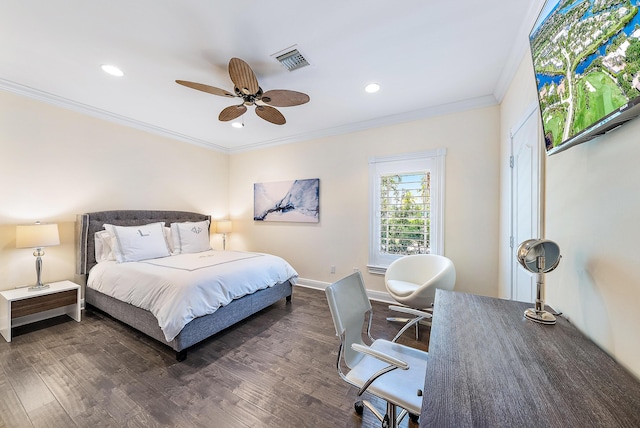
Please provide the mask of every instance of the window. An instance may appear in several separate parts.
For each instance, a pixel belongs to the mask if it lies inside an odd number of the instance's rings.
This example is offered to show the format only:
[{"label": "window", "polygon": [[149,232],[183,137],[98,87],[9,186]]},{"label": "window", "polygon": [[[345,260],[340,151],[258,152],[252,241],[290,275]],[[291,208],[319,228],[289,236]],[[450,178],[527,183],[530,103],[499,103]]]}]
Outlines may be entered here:
[{"label": "window", "polygon": [[369,159],[370,183],[370,235],[369,272],[382,274],[392,261],[404,255],[413,254],[443,254],[443,229],[444,169],[445,149],[385,157],[377,157]]}]

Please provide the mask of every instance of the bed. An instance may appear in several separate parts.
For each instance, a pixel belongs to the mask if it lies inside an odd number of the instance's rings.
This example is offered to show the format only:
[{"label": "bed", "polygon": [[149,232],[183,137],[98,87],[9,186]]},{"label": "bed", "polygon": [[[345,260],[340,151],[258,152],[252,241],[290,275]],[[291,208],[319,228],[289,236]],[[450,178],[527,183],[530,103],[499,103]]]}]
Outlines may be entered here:
[{"label": "bed", "polygon": [[[223,306],[219,307],[212,313],[196,317],[185,324],[175,336],[171,335],[169,339],[159,324],[159,320],[151,311],[126,302],[90,287],[88,283],[85,289],[85,304],[95,307],[116,319],[169,346],[176,352],[176,360],[181,361],[186,359],[189,347],[254,314],[282,299],[291,300],[293,285],[297,277],[297,273],[287,279],[232,300]],[[78,215],[76,223],[76,273],[83,276],[89,282],[91,270],[107,263],[99,263],[96,259],[96,249],[95,234],[104,230],[105,223],[116,226],[136,226],[147,225],[151,223],[164,222],[166,231],[172,223],[212,221],[210,216],[193,212],[171,211],[118,210],[86,213]],[[121,265],[136,265],[141,263],[121,263]],[[221,254],[228,252],[217,252]]]}]

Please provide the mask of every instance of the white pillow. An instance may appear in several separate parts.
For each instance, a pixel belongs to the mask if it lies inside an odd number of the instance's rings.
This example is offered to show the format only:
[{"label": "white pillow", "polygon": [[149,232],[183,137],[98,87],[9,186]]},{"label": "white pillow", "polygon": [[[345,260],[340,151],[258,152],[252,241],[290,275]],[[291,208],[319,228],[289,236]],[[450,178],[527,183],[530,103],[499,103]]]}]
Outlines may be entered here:
[{"label": "white pillow", "polygon": [[103,226],[113,237],[115,258],[118,263],[143,260],[169,256],[170,254],[165,238],[163,222],[158,222],[145,225],[135,226],[118,226],[107,224]]},{"label": "white pillow", "polygon": [[191,253],[206,251],[210,249],[209,224],[209,220],[195,222],[171,223],[171,232],[173,243],[173,250],[174,254]]},{"label": "white pillow", "polygon": [[170,253],[174,254],[174,247],[171,229],[170,227],[164,227],[163,229],[166,242],[168,246]]},{"label": "white pillow", "polygon": [[95,258],[98,263],[109,260],[116,260],[113,250],[112,235],[108,231],[104,230],[103,231],[99,231],[94,234]]}]

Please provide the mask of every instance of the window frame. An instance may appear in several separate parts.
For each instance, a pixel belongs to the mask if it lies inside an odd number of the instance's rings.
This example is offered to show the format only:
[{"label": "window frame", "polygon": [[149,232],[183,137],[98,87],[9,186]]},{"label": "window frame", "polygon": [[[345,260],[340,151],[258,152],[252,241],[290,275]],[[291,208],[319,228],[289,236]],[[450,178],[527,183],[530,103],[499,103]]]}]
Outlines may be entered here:
[{"label": "window frame", "polygon": [[380,196],[380,176],[385,175],[412,173],[418,171],[430,171],[430,253],[444,255],[444,224],[445,166],[446,148],[388,156],[369,157],[369,189],[370,195],[369,223],[370,227],[369,238],[369,262],[367,266],[369,273],[378,274],[384,274],[389,264],[403,255],[383,254],[380,250],[381,205]]}]

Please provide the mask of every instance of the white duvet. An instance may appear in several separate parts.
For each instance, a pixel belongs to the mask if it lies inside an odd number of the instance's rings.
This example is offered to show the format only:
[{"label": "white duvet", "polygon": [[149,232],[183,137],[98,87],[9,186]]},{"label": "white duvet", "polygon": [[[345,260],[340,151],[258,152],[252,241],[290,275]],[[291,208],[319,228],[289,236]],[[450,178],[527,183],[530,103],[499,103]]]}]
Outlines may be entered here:
[{"label": "white duvet", "polygon": [[233,300],[288,280],[295,284],[298,274],[284,259],[270,254],[211,250],[201,253],[185,254],[137,262],[117,263],[113,261],[104,261],[92,268],[88,277],[87,286],[109,296],[150,311],[157,319],[167,341],[172,341],[187,323],[197,317],[213,313],[216,309],[229,303]]}]

